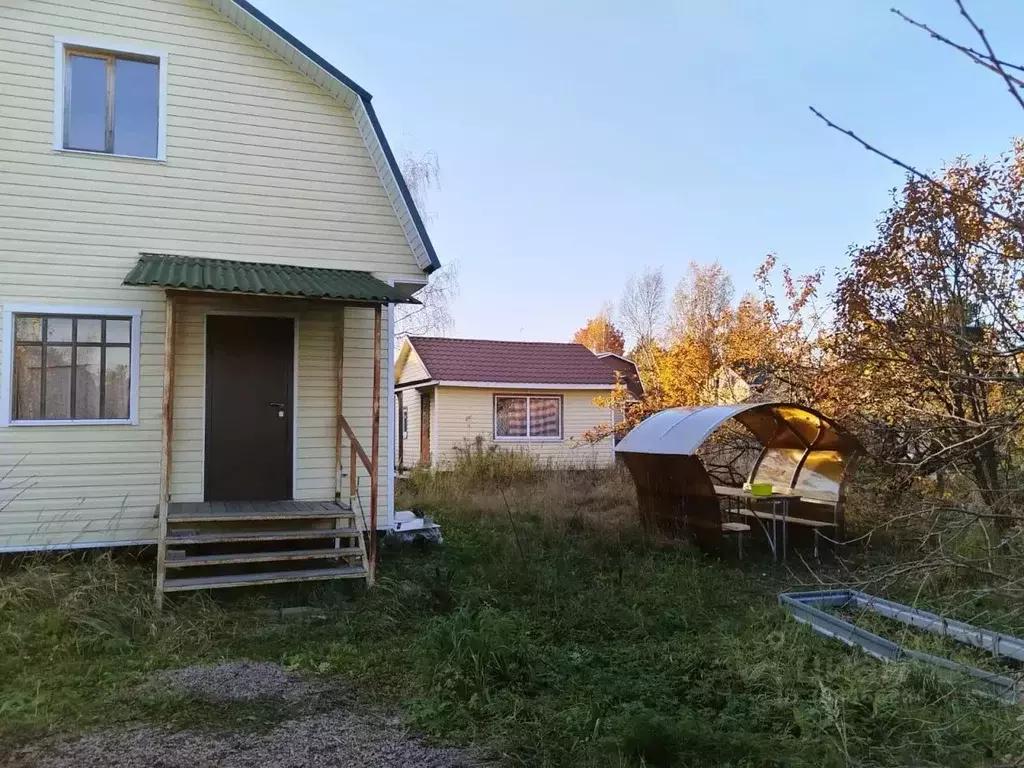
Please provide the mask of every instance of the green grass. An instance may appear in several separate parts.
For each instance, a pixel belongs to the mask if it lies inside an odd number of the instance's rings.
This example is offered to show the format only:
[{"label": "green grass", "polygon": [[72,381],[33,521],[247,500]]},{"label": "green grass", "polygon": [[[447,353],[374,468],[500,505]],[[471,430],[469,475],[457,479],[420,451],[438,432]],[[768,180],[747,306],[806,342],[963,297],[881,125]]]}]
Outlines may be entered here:
[{"label": "green grass", "polygon": [[[787,766],[984,765],[1024,753],[1020,711],[978,698],[966,688],[911,664],[882,664],[820,637],[785,617],[776,606],[777,592],[786,586],[764,565],[735,566],[677,547],[658,547],[630,534],[599,531],[578,516],[561,521],[514,509],[522,554],[505,515],[478,514],[457,501],[431,510],[443,525],[446,544],[431,551],[385,552],[380,585],[369,594],[340,585],[280,592],[188,597],[156,620],[151,613],[151,564],[107,557],[28,561],[0,573],[0,745],[47,733],[142,719],[185,727],[260,727],[288,714],[273,707],[201,704],[180,696],[141,691],[140,686],[155,669],[244,658],[273,661],[354,686],[359,696],[401,708],[417,730],[442,743],[475,743],[513,765],[617,766],[630,765]],[[319,615],[285,623],[267,620],[251,609],[276,601],[320,605]]]}]

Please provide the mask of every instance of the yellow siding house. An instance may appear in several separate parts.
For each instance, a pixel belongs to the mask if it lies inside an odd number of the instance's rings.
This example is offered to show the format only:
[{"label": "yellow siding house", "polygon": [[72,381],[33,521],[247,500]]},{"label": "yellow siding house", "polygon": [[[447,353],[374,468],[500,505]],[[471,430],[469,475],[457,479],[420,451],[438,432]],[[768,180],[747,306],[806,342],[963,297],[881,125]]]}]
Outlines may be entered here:
[{"label": "yellow siding house", "polygon": [[553,466],[587,468],[614,464],[612,438],[590,440],[587,433],[601,426],[608,428],[614,419],[611,409],[594,401],[609,396],[617,383],[616,371],[586,348],[576,344],[411,337],[404,342],[395,365],[396,397],[400,429],[396,460],[400,468],[427,466],[442,469],[451,465],[462,451],[494,449],[524,451]]},{"label": "yellow siding house", "polygon": [[159,543],[161,561],[209,539],[179,537],[182,551],[165,553],[175,514],[189,513],[200,522],[240,513],[290,524],[285,513],[340,518],[329,504],[350,508],[359,529],[392,517],[392,305],[409,300],[439,263],[364,89],[244,0],[4,0],[0,10],[0,552]]}]

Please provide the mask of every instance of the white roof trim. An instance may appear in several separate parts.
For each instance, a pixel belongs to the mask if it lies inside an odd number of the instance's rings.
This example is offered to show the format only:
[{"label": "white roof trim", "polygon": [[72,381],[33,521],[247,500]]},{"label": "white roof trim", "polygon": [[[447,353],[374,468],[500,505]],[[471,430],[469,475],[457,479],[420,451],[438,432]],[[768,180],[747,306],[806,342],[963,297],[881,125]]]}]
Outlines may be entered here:
[{"label": "white roof trim", "polygon": [[329,94],[349,107],[380,179],[396,214],[418,266],[428,275],[440,266],[428,234],[371,104],[372,95],[281,27],[246,0],[206,0],[212,7],[240,30],[278,56]]},{"label": "white roof trim", "polygon": [[396,385],[395,390],[396,392],[411,389],[417,389],[435,386],[439,383],[435,380],[427,379],[417,381],[404,383]]},{"label": "white roof trim", "polygon": [[487,388],[494,389],[510,389],[561,390],[613,390],[614,385],[606,383],[578,384],[536,383],[497,382],[458,381],[443,380],[432,382],[442,386]]},{"label": "white roof trim", "polygon": [[436,386],[478,388],[511,390],[546,390],[559,391],[590,390],[611,391],[615,386],[607,383],[599,384],[568,384],[544,383],[492,382],[461,381],[426,379],[423,380],[396,385],[396,391],[407,389],[415,389]]},{"label": "white roof trim", "polygon": [[622,355],[616,353],[604,352],[602,353],[597,353],[597,358],[604,358],[610,356],[615,357],[625,362],[632,364],[636,366],[635,361]]}]

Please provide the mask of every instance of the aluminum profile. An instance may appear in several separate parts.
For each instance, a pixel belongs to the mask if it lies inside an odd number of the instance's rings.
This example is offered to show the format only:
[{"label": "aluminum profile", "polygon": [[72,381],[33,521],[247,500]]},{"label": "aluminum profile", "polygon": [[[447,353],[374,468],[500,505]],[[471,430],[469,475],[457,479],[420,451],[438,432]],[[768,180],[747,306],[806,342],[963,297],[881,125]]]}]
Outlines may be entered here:
[{"label": "aluminum profile", "polygon": [[972,677],[976,690],[1007,704],[1024,702],[1024,680],[993,673],[944,658],[907,648],[828,613],[825,609],[855,607],[975,647],[990,651],[994,656],[1024,661],[1024,640],[939,616],[935,614],[854,590],[825,590],[779,594],[780,605],[797,621],[808,625],[818,634],[836,639],[852,647],[857,647],[876,659],[887,661],[910,659],[920,661],[946,671]]}]

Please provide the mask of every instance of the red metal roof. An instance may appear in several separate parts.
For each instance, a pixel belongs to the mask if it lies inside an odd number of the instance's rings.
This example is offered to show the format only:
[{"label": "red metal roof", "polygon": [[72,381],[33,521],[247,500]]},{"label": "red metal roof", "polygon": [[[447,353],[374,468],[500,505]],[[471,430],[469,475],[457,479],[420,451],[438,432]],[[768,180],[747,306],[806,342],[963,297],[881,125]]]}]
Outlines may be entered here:
[{"label": "red metal roof", "polygon": [[603,353],[598,356],[603,362],[615,372],[621,375],[623,384],[631,396],[637,399],[643,398],[643,388],[636,364],[627,358],[611,353]]},{"label": "red metal roof", "polygon": [[425,337],[410,337],[409,340],[432,380],[524,384],[598,385],[611,387],[616,381],[614,373],[605,363],[584,346],[571,343],[519,342]]}]

